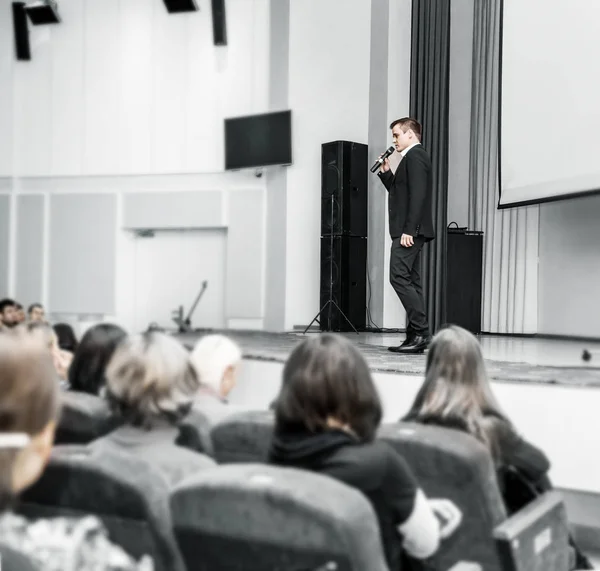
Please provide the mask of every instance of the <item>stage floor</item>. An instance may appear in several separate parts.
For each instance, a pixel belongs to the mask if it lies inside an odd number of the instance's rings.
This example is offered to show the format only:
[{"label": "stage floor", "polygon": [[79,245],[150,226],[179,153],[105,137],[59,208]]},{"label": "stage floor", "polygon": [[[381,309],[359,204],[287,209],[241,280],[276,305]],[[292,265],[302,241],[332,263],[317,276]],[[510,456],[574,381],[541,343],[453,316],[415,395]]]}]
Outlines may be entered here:
[{"label": "stage floor", "polygon": [[[523,382],[591,387],[600,387],[600,343],[587,343],[576,341],[521,337],[483,335],[479,337],[491,380],[505,382]],[[354,340],[365,356],[373,371],[423,376],[425,369],[425,355],[400,355],[389,352],[387,346],[398,345],[404,338],[403,334],[371,333],[343,333],[346,338]],[[284,362],[295,345],[306,337],[300,332],[272,333],[257,331],[226,330],[221,332],[238,341],[243,350],[245,359],[278,362]],[[188,346],[192,346],[200,336],[216,331],[199,330],[186,334],[175,334]],[[585,348],[593,355],[590,361],[584,362],[581,355]],[[318,332],[309,332],[306,336],[318,335]]]}]

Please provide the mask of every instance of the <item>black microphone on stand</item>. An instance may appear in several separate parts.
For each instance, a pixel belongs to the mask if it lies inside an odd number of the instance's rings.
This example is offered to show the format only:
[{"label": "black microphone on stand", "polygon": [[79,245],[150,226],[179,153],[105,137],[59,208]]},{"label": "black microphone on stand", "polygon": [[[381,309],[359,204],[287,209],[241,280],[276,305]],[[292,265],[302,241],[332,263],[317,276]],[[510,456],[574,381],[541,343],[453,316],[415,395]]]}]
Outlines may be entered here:
[{"label": "black microphone on stand", "polygon": [[370,171],[373,173],[377,172],[381,167],[383,163],[395,150],[395,146],[392,145],[380,156],[371,168]]}]

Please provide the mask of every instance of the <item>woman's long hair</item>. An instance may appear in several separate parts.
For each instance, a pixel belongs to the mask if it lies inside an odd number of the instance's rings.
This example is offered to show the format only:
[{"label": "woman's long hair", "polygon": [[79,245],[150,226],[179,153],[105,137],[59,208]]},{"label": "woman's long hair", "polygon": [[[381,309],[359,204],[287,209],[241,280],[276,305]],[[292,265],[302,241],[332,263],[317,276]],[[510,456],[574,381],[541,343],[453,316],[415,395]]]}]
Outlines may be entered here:
[{"label": "woman's long hair", "polygon": [[496,431],[499,422],[508,423],[491,389],[480,345],[476,338],[463,328],[456,326],[449,326],[435,335],[428,352],[425,379],[407,416],[408,420],[424,421],[431,420],[444,424],[463,428],[487,446],[495,460],[498,458]]}]

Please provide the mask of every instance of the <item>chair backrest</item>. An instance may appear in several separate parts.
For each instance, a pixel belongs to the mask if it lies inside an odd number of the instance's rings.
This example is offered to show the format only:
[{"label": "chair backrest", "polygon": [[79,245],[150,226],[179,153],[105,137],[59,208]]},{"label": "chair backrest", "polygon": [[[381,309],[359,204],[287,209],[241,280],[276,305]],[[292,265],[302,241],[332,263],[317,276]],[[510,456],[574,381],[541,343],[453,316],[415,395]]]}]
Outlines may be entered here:
[{"label": "chair backrest", "polygon": [[212,441],[211,432],[212,427],[208,418],[198,411],[193,410],[178,424],[179,432],[179,436],[176,442],[177,445],[214,457],[214,449]]},{"label": "chair backrest", "polygon": [[556,492],[548,492],[539,497],[497,527],[493,533],[504,571],[569,571],[569,533],[566,510],[561,496]]},{"label": "chair backrest", "polygon": [[42,571],[31,558],[24,554],[3,543],[0,543],[0,569],[3,571]]},{"label": "chair backrest", "polygon": [[184,566],[173,535],[169,505],[169,491],[166,481],[149,464],[124,454],[103,452],[101,456],[83,447],[67,446],[56,448],[41,478],[30,488],[22,494],[18,512],[31,519],[93,515],[100,518],[108,530],[111,540],[137,559],[147,554],[154,559],[155,569],[167,571],[183,570]]},{"label": "chair backrest", "polygon": [[66,391],[61,394],[62,405],[61,416],[57,428],[55,440],[55,444],[87,444],[115,429],[119,422],[111,413],[105,400],[97,396],[75,391]]},{"label": "chair backrest", "polygon": [[214,426],[211,432],[211,436],[214,449],[214,456],[218,463],[222,464],[229,463],[243,463],[266,462],[274,428],[274,413],[270,411],[250,411],[233,415]]},{"label": "chair backrest", "polygon": [[492,535],[493,529],[507,518],[492,459],[485,447],[473,437],[457,430],[410,423],[398,423],[381,426],[378,437],[388,442],[405,458],[428,497],[450,499],[462,510],[463,518],[461,525],[453,536],[443,541],[437,556],[439,569],[449,569],[461,560],[480,564],[487,571],[502,571]]},{"label": "chair backrest", "polygon": [[360,492],[336,480],[311,472],[257,464],[232,464],[205,471],[184,482],[174,490],[171,502],[172,516],[176,537],[188,569],[196,571],[223,569],[230,571],[305,571],[321,569],[344,571],[387,571],[377,520],[370,503]]}]

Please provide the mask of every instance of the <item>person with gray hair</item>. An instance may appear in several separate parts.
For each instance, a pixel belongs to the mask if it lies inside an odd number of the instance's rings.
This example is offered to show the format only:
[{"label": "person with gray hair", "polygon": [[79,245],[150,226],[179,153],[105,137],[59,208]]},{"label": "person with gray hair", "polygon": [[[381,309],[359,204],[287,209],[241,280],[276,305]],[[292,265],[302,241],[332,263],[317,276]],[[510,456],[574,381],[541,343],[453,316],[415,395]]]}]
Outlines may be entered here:
[{"label": "person with gray hair", "polygon": [[188,354],[182,345],[173,338],[159,332],[149,332],[127,338],[117,348],[106,370],[106,384],[104,395],[114,413],[123,419],[125,425],[88,445],[96,452],[106,451],[132,454],[148,463],[162,473],[170,486],[174,486],[185,477],[200,470],[214,466],[215,462],[205,455],[177,446],[176,442],[179,436],[178,422],[190,412],[194,397],[199,387],[198,377],[190,364]]},{"label": "person with gray hair", "polygon": [[228,337],[221,335],[208,335],[201,338],[196,344],[190,356],[190,361],[198,376],[201,385],[194,400],[194,409],[205,416],[211,425],[217,424],[228,416],[242,410],[229,404],[227,398],[230,393],[236,385],[238,372],[242,357],[242,352],[239,346]]}]

